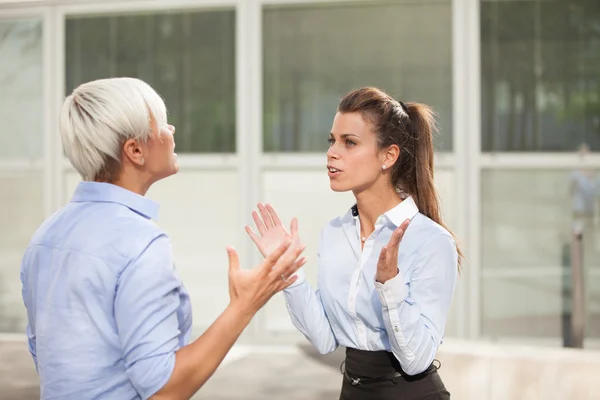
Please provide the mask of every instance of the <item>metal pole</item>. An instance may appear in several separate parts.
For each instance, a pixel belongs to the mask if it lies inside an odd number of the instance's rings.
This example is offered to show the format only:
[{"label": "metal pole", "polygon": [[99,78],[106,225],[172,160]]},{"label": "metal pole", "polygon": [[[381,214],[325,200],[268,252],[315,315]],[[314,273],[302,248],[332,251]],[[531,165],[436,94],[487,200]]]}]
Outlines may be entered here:
[{"label": "metal pole", "polygon": [[572,343],[571,347],[582,348],[583,344],[585,327],[584,297],[583,266],[583,228],[581,233],[573,233],[572,258],[571,278],[572,314],[571,321]]}]

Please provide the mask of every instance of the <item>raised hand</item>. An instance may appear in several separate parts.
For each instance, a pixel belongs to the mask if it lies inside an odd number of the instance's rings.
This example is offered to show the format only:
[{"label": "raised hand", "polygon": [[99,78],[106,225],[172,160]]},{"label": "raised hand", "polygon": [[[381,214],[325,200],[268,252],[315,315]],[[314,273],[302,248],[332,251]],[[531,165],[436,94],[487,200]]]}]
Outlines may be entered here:
[{"label": "raised hand", "polygon": [[265,205],[260,202],[257,206],[259,212],[253,210],[252,216],[259,234],[256,234],[250,226],[246,226],[245,230],[256,245],[261,254],[265,257],[274,250],[286,239],[298,239],[298,222],[296,218],[292,218],[290,226],[290,233],[286,230],[273,207],[269,204]]},{"label": "raised hand", "polygon": [[376,280],[377,282],[384,283],[397,275],[398,271],[398,251],[400,242],[411,220],[407,219],[394,231],[387,245],[382,248],[377,265]]},{"label": "raised hand", "polygon": [[229,291],[231,302],[235,303],[252,314],[256,313],[273,295],[293,284],[297,277],[292,275],[307,262],[304,257],[297,259],[305,249],[305,245],[301,245],[298,240],[285,239],[275,250],[268,254],[264,261],[254,268],[249,270],[240,268],[237,252],[231,247],[227,248],[229,260]]}]

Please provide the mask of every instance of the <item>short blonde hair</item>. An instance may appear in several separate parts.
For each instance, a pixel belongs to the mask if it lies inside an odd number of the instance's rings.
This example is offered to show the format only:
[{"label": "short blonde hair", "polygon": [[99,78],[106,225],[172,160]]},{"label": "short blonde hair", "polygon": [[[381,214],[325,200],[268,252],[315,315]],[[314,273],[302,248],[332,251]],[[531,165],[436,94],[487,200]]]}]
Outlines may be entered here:
[{"label": "short blonde hair", "polygon": [[167,112],[163,99],[147,83],[135,78],[122,77],[94,80],[80,85],[64,100],[59,120],[59,127],[64,150],[68,159],[85,181],[115,179],[121,163],[122,146],[128,139],[136,139],[145,143],[152,133],[152,121],[155,121],[159,130],[167,123]]}]

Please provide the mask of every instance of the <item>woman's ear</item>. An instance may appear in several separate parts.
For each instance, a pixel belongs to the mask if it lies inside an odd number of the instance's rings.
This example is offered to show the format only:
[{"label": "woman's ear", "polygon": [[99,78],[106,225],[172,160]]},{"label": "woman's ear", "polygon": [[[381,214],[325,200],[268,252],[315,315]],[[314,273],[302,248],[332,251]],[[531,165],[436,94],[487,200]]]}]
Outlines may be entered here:
[{"label": "woman's ear", "polygon": [[125,142],[123,149],[123,155],[129,159],[131,163],[139,166],[144,165],[145,161],[143,155],[143,151],[139,145],[138,141],[134,139],[130,139]]},{"label": "woman's ear", "polygon": [[392,144],[394,145],[389,146],[387,150],[385,151],[384,156],[384,162],[383,164],[389,167],[390,167],[395,164],[398,159],[400,155],[400,149],[398,145]]}]

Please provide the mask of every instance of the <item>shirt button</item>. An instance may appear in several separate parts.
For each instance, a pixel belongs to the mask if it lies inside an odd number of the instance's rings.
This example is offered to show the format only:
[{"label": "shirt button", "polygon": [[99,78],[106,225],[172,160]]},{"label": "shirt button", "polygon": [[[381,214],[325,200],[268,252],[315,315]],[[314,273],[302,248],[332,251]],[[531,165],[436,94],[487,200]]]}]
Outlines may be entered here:
[{"label": "shirt button", "polygon": [[394,326],[394,330],[397,334],[399,331],[399,330],[398,326]]}]

